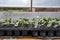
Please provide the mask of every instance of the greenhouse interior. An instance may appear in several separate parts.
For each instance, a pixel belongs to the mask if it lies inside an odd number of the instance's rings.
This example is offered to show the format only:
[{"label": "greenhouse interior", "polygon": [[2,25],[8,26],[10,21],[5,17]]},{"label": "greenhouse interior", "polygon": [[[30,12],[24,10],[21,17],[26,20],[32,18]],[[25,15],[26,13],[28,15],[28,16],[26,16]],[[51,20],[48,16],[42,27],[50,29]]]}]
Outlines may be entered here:
[{"label": "greenhouse interior", "polygon": [[60,0],[0,0],[0,40],[60,40]]}]

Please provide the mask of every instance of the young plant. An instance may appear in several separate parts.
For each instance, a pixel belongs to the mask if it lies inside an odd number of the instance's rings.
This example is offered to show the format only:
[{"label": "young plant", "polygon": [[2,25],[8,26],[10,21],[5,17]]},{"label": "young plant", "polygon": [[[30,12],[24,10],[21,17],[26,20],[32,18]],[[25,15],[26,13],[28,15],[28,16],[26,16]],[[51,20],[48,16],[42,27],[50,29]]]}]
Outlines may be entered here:
[{"label": "young plant", "polygon": [[27,18],[23,18],[21,22],[23,27],[28,27],[29,25],[29,19]]},{"label": "young plant", "polygon": [[0,27],[3,27],[3,23],[5,22],[0,22]]},{"label": "young plant", "polygon": [[38,26],[39,28],[43,28],[45,26],[45,22],[43,18],[40,18],[39,21]]},{"label": "young plant", "polygon": [[14,26],[17,27],[19,23],[19,20],[17,20],[13,23],[15,23]]},{"label": "young plant", "polygon": [[15,27],[22,27],[22,18],[18,18],[20,19],[16,20],[15,25]]},{"label": "young plant", "polygon": [[13,27],[14,25],[11,18],[8,18],[4,20],[3,26],[6,27]]},{"label": "young plant", "polygon": [[47,27],[50,27],[55,28],[59,25],[56,24],[58,24],[55,18],[53,18],[50,22],[49,20]]},{"label": "young plant", "polygon": [[32,21],[32,28],[36,27],[35,26],[36,18],[33,18]]},{"label": "young plant", "polygon": [[8,18],[3,21],[7,24],[10,24],[11,22],[11,18]]},{"label": "young plant", "polygon": [[56,25],[54,25],[58,27],[56,28],[60,28],[60,19],[58,20],[56,20]]}]

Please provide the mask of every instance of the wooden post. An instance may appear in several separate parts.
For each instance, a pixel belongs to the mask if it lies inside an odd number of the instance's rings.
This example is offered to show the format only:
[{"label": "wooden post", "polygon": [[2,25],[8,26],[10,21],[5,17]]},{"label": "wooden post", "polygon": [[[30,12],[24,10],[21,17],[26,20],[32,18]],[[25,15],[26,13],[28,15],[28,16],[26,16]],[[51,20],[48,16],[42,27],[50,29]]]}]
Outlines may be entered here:
[{"label": "wooden post", "polygon": [[32,0],[31,1],[31,6],[30,4],[31,8],[30,6],[31,9],[31,13],[32,11]]},{"label": "wooden post", "polygon": [[32,8],[32,12],[35,12],[36,8]]}]

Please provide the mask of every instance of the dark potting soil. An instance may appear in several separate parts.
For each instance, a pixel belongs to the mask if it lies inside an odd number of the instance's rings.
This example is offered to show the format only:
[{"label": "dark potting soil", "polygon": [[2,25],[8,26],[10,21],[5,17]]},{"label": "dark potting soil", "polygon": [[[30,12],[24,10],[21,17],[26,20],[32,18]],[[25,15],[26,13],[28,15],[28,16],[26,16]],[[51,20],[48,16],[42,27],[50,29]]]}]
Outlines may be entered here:
[{"label": "dark potting soil", "polygon": [[15,26],[12,24],[9,24],[1,26],[3,28],[11,28]]}]

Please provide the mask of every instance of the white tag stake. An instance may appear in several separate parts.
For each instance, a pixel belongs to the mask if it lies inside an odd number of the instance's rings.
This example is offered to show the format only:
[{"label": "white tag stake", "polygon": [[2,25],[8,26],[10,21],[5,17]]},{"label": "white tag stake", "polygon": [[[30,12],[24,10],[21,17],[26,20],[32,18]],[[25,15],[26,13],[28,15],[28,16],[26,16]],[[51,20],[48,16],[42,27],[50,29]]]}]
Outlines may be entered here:
[{"label": "white tag stake", "polygon": [[37,28],[39,19],[39,16],[36,17],[35,28]]}]

